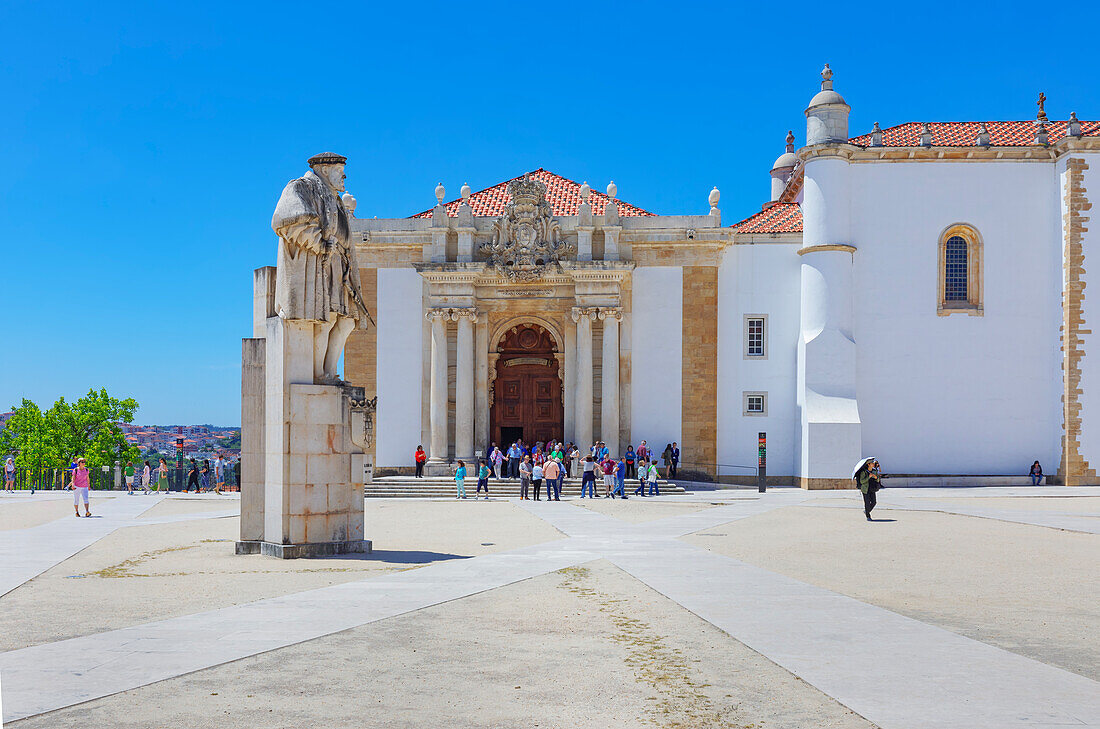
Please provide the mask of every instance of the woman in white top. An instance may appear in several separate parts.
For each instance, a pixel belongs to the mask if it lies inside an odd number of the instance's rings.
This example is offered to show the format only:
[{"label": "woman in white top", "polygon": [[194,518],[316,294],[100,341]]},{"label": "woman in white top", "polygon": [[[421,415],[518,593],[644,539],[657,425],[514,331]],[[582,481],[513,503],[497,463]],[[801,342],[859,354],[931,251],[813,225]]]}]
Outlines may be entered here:
[{"label": "woman in white top", "polygon": [[534,500],[540,500],[540,493],[543,477],[543,465],[535,462],[532,467],[532,481],[534,493]]},{"label": "woman in white top", "polygon": [[149,494],[150,492],[149,488],[151,475],[151,470],[149,461],[145,461],[142,473],[141,482],[144,494]]},{"label": "woman in white top", "polygon": [[6,460],[4,470],[5,491],[14,492],[15,471],[15,467],[13,458],[9,456]]}]

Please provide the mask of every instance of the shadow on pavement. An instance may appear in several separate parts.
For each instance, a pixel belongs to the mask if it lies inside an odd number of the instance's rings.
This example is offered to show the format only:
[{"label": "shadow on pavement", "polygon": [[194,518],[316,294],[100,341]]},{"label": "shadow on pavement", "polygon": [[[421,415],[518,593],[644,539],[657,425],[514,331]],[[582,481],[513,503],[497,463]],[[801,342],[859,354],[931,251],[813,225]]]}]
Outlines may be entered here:
[{"label": "shadow on pavement", "polygon": [[411,550],[407,551],[391,550],[380,550],[376,549],[369,553],[354,553],[339,555],[339,559],[374,561],[396,564],[424,564],[433,562],[460,559],[469,559],[473,555],[461,555],[429,551]]}]

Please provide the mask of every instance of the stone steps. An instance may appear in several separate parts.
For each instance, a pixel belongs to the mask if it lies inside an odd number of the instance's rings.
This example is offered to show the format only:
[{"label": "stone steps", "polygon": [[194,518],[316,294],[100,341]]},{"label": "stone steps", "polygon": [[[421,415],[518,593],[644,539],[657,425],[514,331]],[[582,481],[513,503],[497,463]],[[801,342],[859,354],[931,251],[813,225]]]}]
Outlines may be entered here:
[{"label": "stone steps", "polygon": [[[454,498],[456,492],[454,479],[444,477],[427,477],[420,479],[405,476],[377,477],[372,483],[364,485],[364,493],[366,498]],[[507,480],[499,481],[491,479],[489,484],[491,497],[517,497],[519,493],[519,480]],[[579,497],[581,492],[581,479],[566,479],[561,491],[561,496]],[[685,489],[678,484],[661,481],[659,487],[662,494],[673,493],[685,493]],[[467,498],[473,497],[476,492],[476,479],[467,479],[466,484]],[[637,488],[638,480],[627,480],[627,494]],[[602,482],[597,484],[599,493],[603,492]],[[545,487],[541,493],[545,496]]]}]

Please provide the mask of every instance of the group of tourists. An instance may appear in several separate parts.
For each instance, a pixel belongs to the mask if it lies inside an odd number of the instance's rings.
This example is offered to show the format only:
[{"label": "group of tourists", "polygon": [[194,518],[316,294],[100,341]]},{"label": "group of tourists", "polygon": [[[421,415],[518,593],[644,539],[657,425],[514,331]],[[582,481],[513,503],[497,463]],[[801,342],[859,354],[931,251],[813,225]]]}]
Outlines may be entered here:
[{"label": "group of tourists", "polygon": [[[226,473],[230,463],[218,453],[212,466],[207,458],[200,465],[194,458],[190,458],[190,468],[187,474],[187,484],[181,493],[190,493],[193,487],[196,494],[209,492],[221,495],[225,485]],[[161,458],[154,469],[147,459],[139,475],[132,462],[127,462],[124,472],[125,481],[128,494],[134,494],[135,478],[140,478],[139,486],[144,494],[161,491],[162,486],[167,493],[169,489],[169,469],[165,459]],[[210,488],[211,472],[213,472],[214,488]]]},{"label": "group of tourists", "polygon": [[[488,500],[490,478],[518,480],[520,500],[542,500],[544,485],[546,500],[560,501],[561,489],[567,477],[582,478],[582,498],[627,498],[626,479],[637,479],[639,486],[631,493],[642,497],[659,495],[660,472],[657,465],[657,456],[644,439],[636,451],[631,444],[620,456],[612,455],[605,442],[597,441],[583,452],[576,444],[552,440],[530,444],[518,439],[503,451],[496,443],[491,444],[487,458],[480,458],[477,467],[477,485],[474,499],[479,498],[483,492]],[[676,442],[667,444],[661,455],[669,477],[675,477],[680,455]],[[460,459],[455,465],[456,498],[466,498],[465,482],[469,476],[466,463]],[[415,456],[417,477],[422,477],[423,464],[427,459],[422,447],[418,446]],[[598,484],[602,480],[603,494],[598,493]]]}]

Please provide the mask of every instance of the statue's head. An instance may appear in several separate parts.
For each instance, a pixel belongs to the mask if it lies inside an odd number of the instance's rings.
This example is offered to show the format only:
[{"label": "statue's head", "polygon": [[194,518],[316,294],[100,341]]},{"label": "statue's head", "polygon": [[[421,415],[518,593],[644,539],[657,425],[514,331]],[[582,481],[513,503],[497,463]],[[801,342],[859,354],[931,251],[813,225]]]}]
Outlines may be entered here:
[{"label": "statue's head", "polygon": [[346,176],[344,172],[347,157],[329,152],[312,156],[308,161],[312,170],[329,184],[331,188],[337,192],[343,192],[345,188],[345,182]]}]

